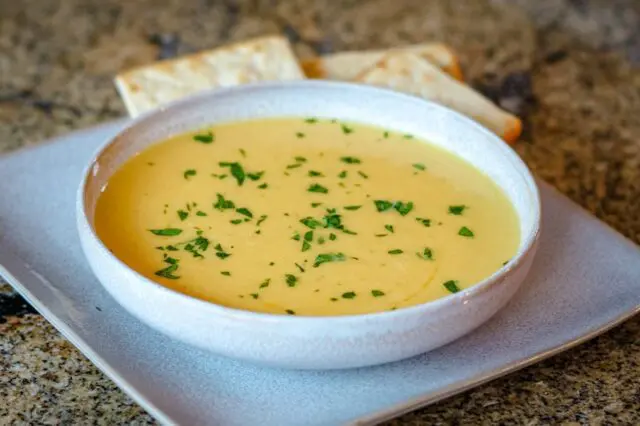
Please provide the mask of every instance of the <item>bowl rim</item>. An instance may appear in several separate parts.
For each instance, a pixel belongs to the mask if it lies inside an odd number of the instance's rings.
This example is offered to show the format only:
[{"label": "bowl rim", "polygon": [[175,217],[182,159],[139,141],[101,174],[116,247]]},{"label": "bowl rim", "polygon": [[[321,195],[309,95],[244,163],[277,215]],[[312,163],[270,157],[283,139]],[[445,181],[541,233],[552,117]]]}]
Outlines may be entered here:
[{"label": "bowl rim", "polygon": [[[194,304],[214,314],[232,317],[236,319],[258,320],[305,324],[316,323],[333,326],[351,322],[392,318],[419,313],[423,311],[437,311],[453,304],[464,303],[486,292],[506,278],[509,273],[522,265],[535,246],[540,234],[541,222],[541,205],[539,189],[531,172],[520,156],[495,134],[467,116],[447,107],[425,99],[384,88],[355,83],[313,79],[309,80],[274,82],[261,82],[223,88],[216,88],[171,102],[166,105],[145,113],[131,120],[97,149],[82,172],[80,184],[76,193],[76,219],[79,233],[89,237],[103,255],[120,267],[131,273],[139,281],[187,303]],[[164,286],[144,276],[126,264],[107,248],[89,221],[85,198],[91,172],[105,151],[135,127],[162,112],[180,109],[189,105],[220,96],[253,91],[278,89],[285,90],[296,89],[306,87],[339,89],[347,91],[376,92],[384,96],[398,98],[400,102],[429,103],[431,108],[456,117],[467,125],[472,131],[488,136],[489,142],[494,144],[518,172],[530,191],[533,211],[531,231],[522,238],[517,252],[508,262],[489,276],[465,289],[431,301],[391,310],[359,314],[333,315],[292,315],[253,311],[229,307],[182,293]],[[83,244],[83,254],[88,257]]]}]

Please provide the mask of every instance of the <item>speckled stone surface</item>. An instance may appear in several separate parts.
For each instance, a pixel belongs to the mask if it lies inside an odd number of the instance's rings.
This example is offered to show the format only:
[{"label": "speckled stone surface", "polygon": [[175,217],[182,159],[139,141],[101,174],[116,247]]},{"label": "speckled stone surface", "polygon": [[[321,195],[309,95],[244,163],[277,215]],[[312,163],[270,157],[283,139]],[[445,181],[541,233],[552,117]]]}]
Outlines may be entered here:
[{"label": "speckled stone surface", "polygon": [[[296,1],[67,0],[0,0],[0,153],[126,114],[110,82],[115,72],[128,67],[266,33],[286,33],[301,56],[341,50],[391,46],[437,39],[453,44],[461,57],[467,79],[497,102],[525,118],[525,135],[515,148],[536,173],[635,242],[640,240],[640,3],[630,0],[474,0],[450,2],[446,0]],[[388,423],[393,425],[462,424],[640,424],[640,319],[636,318],[591,342],[542,363]],[[0,284],[0,424],[150,424],[154,421],[5,285]]]}]

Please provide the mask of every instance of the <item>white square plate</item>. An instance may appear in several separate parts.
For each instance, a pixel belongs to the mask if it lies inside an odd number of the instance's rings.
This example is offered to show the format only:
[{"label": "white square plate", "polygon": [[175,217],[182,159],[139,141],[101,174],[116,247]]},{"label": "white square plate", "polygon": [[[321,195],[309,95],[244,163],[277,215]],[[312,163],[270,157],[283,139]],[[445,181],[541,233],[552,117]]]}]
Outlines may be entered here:
[{"label": "white square plate", "polygon": [[470,335],[436,351],[401,362],[375,367],[343,371],[307,372],[268,369],[217,356],[186,346],[148,328],[119,307],[94,278],[81,252],[75,226],[74,200],[82,169],[97,148],[126,123],[122,121],[78,132],[42,145],[0,157],[0,274],[94,363],[162,423],[170,424],[267,425],[300,425],[373,424],[439,400],[538,361],[587,340],[632,316],[640,310],[640,249],[542,182],[543,228],[538,254],[530,276],[512,302],[489,322]]}]

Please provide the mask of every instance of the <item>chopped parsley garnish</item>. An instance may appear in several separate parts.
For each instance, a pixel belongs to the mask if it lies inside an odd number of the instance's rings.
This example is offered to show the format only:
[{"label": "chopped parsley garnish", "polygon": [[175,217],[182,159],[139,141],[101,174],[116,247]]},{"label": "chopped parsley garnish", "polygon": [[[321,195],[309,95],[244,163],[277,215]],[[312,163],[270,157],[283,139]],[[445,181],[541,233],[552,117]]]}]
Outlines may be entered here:
[{"label": "chopped parsley garnish", "polygon": [[317,240],[318,244],[324,244],[325,242],[325,238],[323,237],[319,237]]},{"label": "chopped parsley garnish", "polygon": [[382,212],[390,209],[393,207],[394,203],[384,200],[375,200],[374,203],[378,212]]},{"label": "chopped parsley garnish", "polygon": [[342,294],[342,298],[347,299],[352,299],[356,297],[356,293],[352,291],[350,292],[346,292]]},{"label": "chopped parsley garnish", "polygon": [[448,291],[452,293],[456,293],[460,291],[461,290],[458,286],[458,281],[456,280],[450,280],[445,282],[444,281],[443,285]]},{"label": "chopped parsley garnish", "polygon": [[341,161],[347,164],[360,164],[361,162],[361,160],[355,157],[349,156],[345,156],[340,158]]},{"label": "chopped parsley garnish", "polygon": [[431,249],[427,247],[425,247],[422,252],[417,252],[416,255],[420,258],[426,260],[433,260],[433,254]]},{"label": "chopped parsley garnish", "polygon": [[388,224],[384,226],[386,230],[392,233],[394,233],[394,229],[393,225]]},{"label": "chopped parsley garnish", "polygon": [[268,185],[267,183],[264,183],[260,185],[257,187],[260,189],[265,189],[269,186]]},{"label": "chopped parsley garnish", "polygon": [[242,186],[245,180],[246,175],[244,169],[239,163],[235,162],[220,162],[219,165],[221,167],[229,167],[231,174],[236,180],[239,186]]},{"label": "chopped parsley garnish", "polygon": [[258,299],[259,298],[259,294],[257,293],[251,293],[250,296],[255,299]]},{"label": "chopped parsley garnish", "polygon": [[240,147],[239,151],[242,157],[246,157],[247,155],[245,150],[241,148]]},{"label": "chopped parsley garnish", "polygon": [[260,172],[251,173],[247,173],[246,175],[250,180],[255,181],[259,180],[264,174],[265,173],[264,171],[260,171]]},{"label": "chopped parsley garnish", "polygon": [[330,233],[329,236],[329,240],[334,241],[338,238],[337,237],[336,234],[332,233]]},{"label": "chopped parsley garnish", "polygon": [[284,311],[286,312],[286,313],[290,315],[294,315],[296,314],[295,311],[291,310],[292,309],[288,309]]},{"label": "chopped parsley garnish", "polygon": [[180,220],[183,221],[189,216],[189,213],[187,211],[183,210],[178,210],[177,213]]},{"label": "chopped parsley garnish", "polygon": [[462,214],[466,207],[465,205],[450,205],[448,209],[449,214],[456,215],[462,215]]},{"label": "chopped parsley garnish", "polygon": [[474,233],[470,229],[465,226],[464,226],[462,227],[461,227],[458,233],[458,235],[471,238],[474,237]]},{"label": "chopped parsley garnish", "polygon": [[383,136],[384,138],[388,138],[390,133],[387,131],[386,130],[383,134]]},{"label": "chopped parsley garnish", "polygon": [[358,171],[358,173],[362,178],[367,179],[370,177],[365,173],[361,171]]},{"label": "chopped parsley garnish", "polygon": [[314,124],[318,122],[318,119],[314,117],[311,117],[307,118],[303,121],[309,124]]},{"label": "chopped parsley garnish", "polygon": [[269,217],[266,215],[261,215],[256,223],[256,226],[260,226],[262,222],[263,222]]},{"label": "chopped parsley garnish", "polygon": [[338,301],[338,298],[333,297],[329,299],[332,301],[333,302]]},{"label": "chopped parsley garnish", "polygon": [[299,269],[301,273],[304,273],[305,271],[304,267],[303,267],[299,264],[298,263],[294,263],[295,266]]},{"label": "chopped parsley garnish", "polygon": [[217,244],[215,247],[216,252],[216,256],[221,259],[224,259],[230,256],[231,256],[231,254],[224,251],[224,250],[220,244]]},{"label": "chopped parsley garnish", "polygon": [[375,237],[384,237],[388,236],[388,234],[375,234]]},{"label": "chopped parsley garnish", "polygon": [[311,207],[315,208],[323,204],[320,202],[312,202],[311,205]]},{"label": "chopped parsley garnish", "polygon": [[303,252],[308,251],[311,247],[310,243],[309,242],[305,240],[304,242],[303,240],[301,251]]},{"label": "chopped parsley garnish", "polygon": [[309,242],[313,241],[313,236],[314,232],[312,231],[307,231],[304,235],[304,240]]},{"label": "chopped parsley garnish", "polygon": [[506,266],[509,262],[511,260],[506,260],[508,261],[504,261],[502,264],[502,266]]},{"label": "chopped parsley garnish", "polygon": [[395,210],[403,216],[407,215],[413,208],[413,202],[404,203],[400,201],[397,201],[394,205]]},{"label": "chopped parsley garnish", "polygon": [[348,171],[345,170],[341,171],[338,175],[339,178],[346,178],[347,176],[347,172]]},{"label": "chopped parsley garnish", "polygon": [[424,226],[426,227],[430,227],[431,225],[431,221],[430,219],[422,218],[416,218],[416,221],[420,223]]},{"label": "chopped parsley garnish", "polygon": [[388,254],[396,255],[398,254],[402,254],[403,252],[403,250],[399,249],[393,249],[388,251]]},{"label": "chopped parsley garnish", "polygon": [[309,170],[308,172],[308,176],[311,177],[324,177],[323,173],[322,173],[318,171],[313,170]]},{"label": "chopped parsley garnish", "polygon": [[253,218],[253,214],[249,209],[242,207],[236,209],[236,212],[249,218]]},{"label": "chopped parsley garnish", "polygon": [[198,134],[193,136],[193,140],[199,142],[209,144],[213,142],[214,142],[215,138],[214,134],[210,131],[208,133],[204,134]]},{"label": "chopped parsley garnish", "polygon": [[373,297],[380,297],[385,295],[386,294],[382,291],[375,289],[370,291]]},{"label": "chopped parsley garnish", "polygon": [[241,219],[232,219],[234,220],[230,220],[230,223],[235,225],[240,224],[244,221]]},{"label": "chopped parsley garnish", "polygon": [[300,163],[293,163],[295,164],[290,164],[285,167],[288,169],[292,169],[301,167],[303,165]]},{"label": "chopped parsley garnish", "polygon": [[173,228],[166,228],[162,229],[150,229],[149,231],[155,235],[162,236],[176,236],[181,234],[182,230],[181,229]]},{"label": "chopped parsley garnish", "polygon": [[324,263],[346,261],[346,256],[342,253],[325,253],[317,255],[313,265],[315,267],[317,267]]},{"label": "chopped parsley garnish", "polygon": [[415,163],[412,165],[415,169],[423,171],[426,170],[426,166],[423,164],[419,163]]},{"label": "chopped parsley garnish", "polygon": [[341,128],[343,133],[345,134],[349,134],[353,132],[353,128],[350,127],[345,124],[341,124]]},{"label": "chopped parsley garnish", "polygon": [[328,189],[320,184],[314,183],[309,186],[307,190],[308,192],[321,193],[325,194],[328,193]]},{"label": "chopped parsley garnish", "polygon": [[297,232],[295,232],[293,236],[291,238],[292,240],[299,241],[301,238],[300,234]]},{"label": "chopped parsley garnish", "polygon": [[173,263],[168,266],[167,267],[162,269],[155,272],[155,275],[161,277],[169,279],[176,279],[181,278],[178,276],[173,274],[178,268],[179,267],[177,263]]},{"label": "chopped parsley garnish", "polygon": [[353,205],[349,206],[345,206],[344,209],[347,210],[354,211],[359,209],[363,206],[359,205]]},{"label": "chopped parsley garnish", "polygon": [[296,132],[296,137],[299,138],[303,138],[305,137],[305,133],[301,132]]},{"label": "chopped parsley garnish", "polygon": [[195,176],[197,173],[195,169],[187,169],[189,170],[185,170],[183,174],[183,177],[188,180],[190,176]]},{"label": "chopped parsley garnish", "polygon": [[197,211],[196,214],[198,216],[204,217],[207,216],[207,213],[202,211]]},{"label": "chopped parsley garnish", "polygon": [[228,271],[221,271],[220,274],[226,276],[231,276],[231,273]]},{"label": "chopped parsley garnish", "polygon": [[295,276],[291,274],[286,274],[285,276],[285,280],[286,284],[290,287],[295,287],[296,283],[297,285],[298,278]]},{"label": "chopped parsley garnish", "polygon": [[233,201],[225,199],[225,198],[222,194],[218,193],[216,194],[217,198],[217,202],[216,202],[213,207],[221,211],[227,209],[234,209],[235,205]]},{"label": "chopped parsley garnish", "polygon": [[318,226],[322,226],[322,223],[315,219],[311,217],[307,217],[299,220],[301,221],[300,222],[306,226],[312,229],[314,229],[318,227]]},{"label": "chopped parsley garnish", "polygon": [[300,156],[297,156],[293,158],[296,160],[294,161],[298,162],[303,163],[307,161],[308,160],[304,157]]},{"label": "chopped parsley garnish", "polygon": [[259,287],[260,289],[268,287],[270,283],[270,278],[267,278],[261,283]]}]

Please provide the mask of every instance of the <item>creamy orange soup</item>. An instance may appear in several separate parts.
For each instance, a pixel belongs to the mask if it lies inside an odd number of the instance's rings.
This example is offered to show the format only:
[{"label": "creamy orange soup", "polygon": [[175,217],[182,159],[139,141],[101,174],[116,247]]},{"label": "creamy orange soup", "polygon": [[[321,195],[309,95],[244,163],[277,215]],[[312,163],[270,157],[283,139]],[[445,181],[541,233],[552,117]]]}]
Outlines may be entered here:
[{"label": "creamy orange soup", "polygon": [[378,312],[428,302],[461,290],[491,275],[515,254],[520,241],[518,217],[506,196],[488,177],[458,157],[414,137],[368,125],[324,119],[283,118],[223,124],[176,136],[154,145],[128,161],[110,179],[96,206],[95,223],[98,235],[114,254],[136,271],[166,287],[191,296],[230,307],[254,311],[296,315],[336,315]]}]

